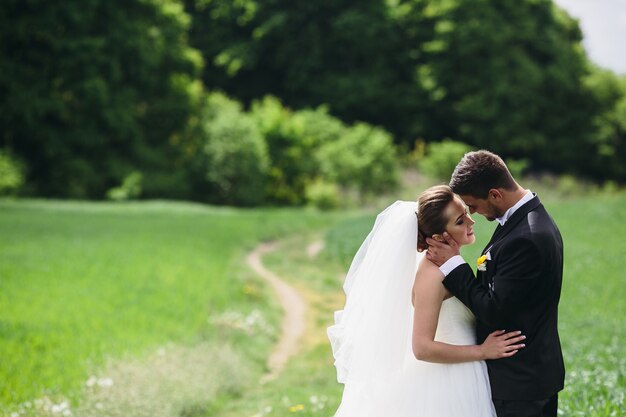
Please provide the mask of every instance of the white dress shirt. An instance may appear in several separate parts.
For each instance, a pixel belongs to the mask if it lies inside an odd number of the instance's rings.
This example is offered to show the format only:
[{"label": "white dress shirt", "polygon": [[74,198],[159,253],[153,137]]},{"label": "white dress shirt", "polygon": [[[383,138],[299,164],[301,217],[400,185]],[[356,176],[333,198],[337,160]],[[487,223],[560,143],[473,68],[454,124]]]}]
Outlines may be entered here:
[{"label": "white dress shirt", "polygon": [[502,217],[496,218],[496,219],[500,224],[502,227],[506,222],[512,215],[516,211],[522,206],[532,199],[535,195],[529,190],[527,190],[527,193],[514,205],[505,212]]},{"label": "white dress shirt", "polygon": [[[496,218],[496,219],[502,227],[506,222],[513,214],[516,211],[522,206],[532,199],[535,195],[529,190],[527,190],[526,194],[515,204],[511,207],[500,217]],[[456,268],[466,262],[461,255],[456,255],[451,258],[443,264],[439,268],[442,273],[446,276]]]}]

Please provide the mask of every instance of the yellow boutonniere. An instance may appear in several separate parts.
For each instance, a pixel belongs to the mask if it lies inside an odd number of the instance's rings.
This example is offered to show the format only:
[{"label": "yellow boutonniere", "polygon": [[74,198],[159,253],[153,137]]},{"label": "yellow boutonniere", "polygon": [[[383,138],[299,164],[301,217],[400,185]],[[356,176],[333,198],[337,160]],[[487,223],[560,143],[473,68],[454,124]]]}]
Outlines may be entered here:
[{"label": "yellow boutonniere", "polygon": [[486,262],[488,259],[487,255],[483,255],[477,259],[477,269],[480,271],[486,271]]}]

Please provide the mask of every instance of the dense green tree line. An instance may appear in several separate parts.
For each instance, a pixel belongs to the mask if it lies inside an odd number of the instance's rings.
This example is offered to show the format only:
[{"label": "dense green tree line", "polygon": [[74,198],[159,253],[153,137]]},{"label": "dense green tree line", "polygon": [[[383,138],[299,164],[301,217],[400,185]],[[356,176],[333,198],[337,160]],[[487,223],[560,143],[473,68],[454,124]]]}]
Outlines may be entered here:
[{"label": "dense green tree line", "polygon": [[280,97],[289,107],[300,108],[329,104],[332,113],[349,122],[360,120],[382,126],[406,139],[424,128],[419,122],[427,97],[421,86],[415,82],[414,61],[409,48],[414,41],[420,42],[429,30],[425,25],[418,24],[405,29],[412,33],[417,32],[414,40],[402,35],[405,30],[397,19],[390,16],[391,9],[383,0],[323,0],[319,1],[251,0],[232,1],[228,0],[186,0],[186,7],[193,19],[190,34],[191,44],[203,53],[206,63],[202,78],[208,89],[218,88],[246,103],[267,94]]},{"label": "dense green tree line", "polygon": [[202,60],[200,55],[186,44],[189,19],[178,2],[171,0],[147,1],[111,1],[89,0],[54,2],[35,0],[7,0],[0,7],[0,124],[2,131],[1,143],[27,163],[30,193],[47,196],[102,197],[107,189],[117,184],[132,170],[139,169],[145,173],[144,193],[148,195],[169,194],[179,186],[170,174],[175,166],[177,149],[171,144],[174,136],[186,122],[192,109],[194,96],[201,88],[197,80]]},{"label": "dense green tree line", "polygon": [[[597,179],[624,178],[618,171],[606,169],[610,153],[616,156],[623,147],[624,135],[614,135],[612,140],[599,140],[598,121],[602,113],[615,111],[614,97],[598,94],[592,88],[597,75],[583,52],[579,24],[549,0],[369,0],[365,1],[217,0],[186,0],[186,8],[192,16],[191,42],[205,57],[204,84],[213,88],[219,88],[247,103],[263,94],[275,94],[295,108],[328,104],[331,112],[348,121],[361,120],[380,125],[395,134],[396,142],[412,144],[416,138],[434,141],[451,138],[479,147],[489,148],[507,157],[529,158],[534,168],[590,175]],[[625,93],[622,86],[614,92],[622,98]]]},{"label": "dense green tree line", "polygon": [[536,166],[562,170],[574,167],[588,157],[591,147],[587,138],[592,134],[590,115],[595,113],[593,98],[583,82],[586,72],[586,59],[580,47],[581,34],[577,24],[554,7],[551,1],[521,1],[457,0],[432,12],[432,17],[436,22],[434,35],[427,43],[427,64],[419,69],[424,75],[434,102],[442,134],[478,147],[485,147],[506,156],[531,157]]},{"label": "dense green tree line", "polygon": [[[390,161],[387,143],[393,141],[408,150],[418,138],[429,143],[449,139],[494,150],[506,157],[529,159],[533,168],[584,175],[599,180],[626,181],[626,81],[613,73],[593,67],[583,53],[579,25],[549,0],[235,0],[94,0],[54,2],[39,0],[6,0],[0,7],[0,190],[14,192],[23,181],[22,194],[84,198],[171,197],[237,204],[279,203],[297,205],[317,198],[331,203],[339,188],[371,193],[393,185],[398,161]],[[207,94],[218,89],[242,103],[244,107],[222,95]],[[280,99],[261,99],[269,94]]]}]

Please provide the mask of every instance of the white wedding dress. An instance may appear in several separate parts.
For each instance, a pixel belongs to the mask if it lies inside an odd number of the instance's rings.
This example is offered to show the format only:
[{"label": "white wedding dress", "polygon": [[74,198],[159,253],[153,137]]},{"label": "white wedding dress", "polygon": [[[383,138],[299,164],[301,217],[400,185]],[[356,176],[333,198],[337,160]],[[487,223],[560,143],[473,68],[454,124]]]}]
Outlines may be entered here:
[{"label": "white wedding dress", "polygon": [[[416,251],[417,234],[416,203],[397,201],[379,214],[372,230],[355,256],[344,284],[346,304],[343,310],[335,312],[335,324],[327,329],[334,356],[338,381],[345,385],[342,400],[334,417],[495,417],[486,365],[483,361],[448,364],[431,363],[417,360],[412,351],[413,306],[411,300],[411,292],[417,266],[423,255]],[[474,316],[456,297],[444,301],[441,308],[435,340],[456,345],[476,345]]]}]

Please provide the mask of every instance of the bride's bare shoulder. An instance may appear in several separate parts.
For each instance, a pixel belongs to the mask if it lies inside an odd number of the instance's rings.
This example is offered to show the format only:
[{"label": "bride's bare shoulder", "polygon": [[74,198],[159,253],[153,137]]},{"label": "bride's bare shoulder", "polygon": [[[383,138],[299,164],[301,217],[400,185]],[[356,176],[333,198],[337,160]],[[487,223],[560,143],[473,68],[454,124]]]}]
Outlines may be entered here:
[{"label": "bride's bare shoulder", "polygon": [[413,286],[412,295],[413,304],[415,307],[415,299],[418,293],[423,299],[439,299],[443,300],[445,296],[445,289],[441,283],[442,274],[437,266],[424,257],[419,262]]},{"label": "bride's bare shoulder", "polygon": [[430,279],[437,278],[441,281],[440,275],[441,273],[438,267],[424,256],[419,262],[416,274],[416,280],[420,278],[426,279]]}]

